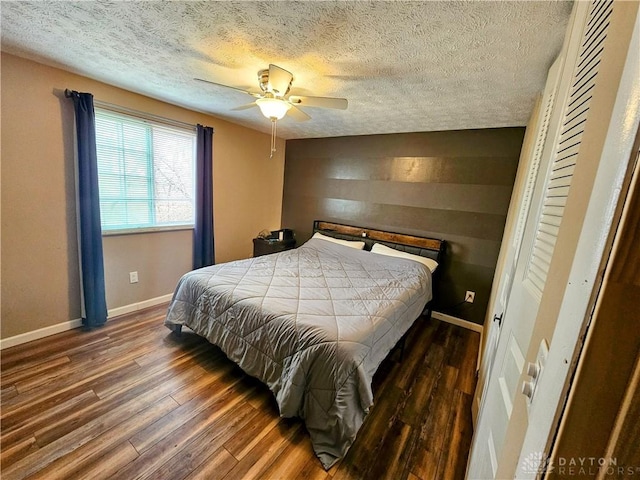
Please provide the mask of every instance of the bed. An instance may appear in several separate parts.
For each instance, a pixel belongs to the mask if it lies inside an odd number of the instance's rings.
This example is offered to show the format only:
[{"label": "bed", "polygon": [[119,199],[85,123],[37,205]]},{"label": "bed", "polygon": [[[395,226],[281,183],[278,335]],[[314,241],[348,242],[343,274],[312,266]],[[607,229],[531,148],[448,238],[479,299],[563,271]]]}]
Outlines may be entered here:
[{"label": "bed", "polygon": [[308,430],[315,452],[326,470],[347,452],[373,403],[371,380],[378,366],[423,311],[432,297],[433,269],[441,259],[443,241],[321,221],[315,221],[314,236],[298,248],[278,253],[206,267],[185,274],[178,283],[166,316],[165,325],[175,332],[186,326],[216,345],[248,374],[263,381],[274,394],[282,417],[300,417]]}]

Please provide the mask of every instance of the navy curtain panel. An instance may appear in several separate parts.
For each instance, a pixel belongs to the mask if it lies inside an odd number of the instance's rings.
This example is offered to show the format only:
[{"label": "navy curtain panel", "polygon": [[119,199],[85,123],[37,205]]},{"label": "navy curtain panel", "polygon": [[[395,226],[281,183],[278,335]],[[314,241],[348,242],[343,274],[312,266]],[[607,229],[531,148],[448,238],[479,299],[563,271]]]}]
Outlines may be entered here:
[{"label": "navy curtain panel", "polygon": [[90,328],[100,326],[106,322],[107,315],[100,210],[95,125],[95,116],[92,94],[66,90],[65,95],[72,98],[75,110],[77,153],[77,175],[79,227],[79,248],[80,252],[83,319],[83,326]]},{"label": "navy curtain panel", "polygon": [[196,216],[194,234],[193,257],[193,268],[196,269],[211,265],[215,263],[214,244],[213,207],[213,176],[212,172],[213,128],[197,124],[196,170],[195,210]]}]

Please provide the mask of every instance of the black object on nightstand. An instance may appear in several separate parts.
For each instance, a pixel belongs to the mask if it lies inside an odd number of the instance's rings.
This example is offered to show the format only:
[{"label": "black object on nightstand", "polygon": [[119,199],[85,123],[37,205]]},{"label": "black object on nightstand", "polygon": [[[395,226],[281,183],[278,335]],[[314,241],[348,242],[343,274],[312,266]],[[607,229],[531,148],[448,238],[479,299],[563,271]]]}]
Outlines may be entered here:
[{"label": "black object on nightstand", "polygon": [[295,247],[297,241],[293,237],[293,232],[288,229],[271,231],[271,235],[265,238],[253,238],[253,257],[256,257],[269,254],[276,253],[291,249]]}]

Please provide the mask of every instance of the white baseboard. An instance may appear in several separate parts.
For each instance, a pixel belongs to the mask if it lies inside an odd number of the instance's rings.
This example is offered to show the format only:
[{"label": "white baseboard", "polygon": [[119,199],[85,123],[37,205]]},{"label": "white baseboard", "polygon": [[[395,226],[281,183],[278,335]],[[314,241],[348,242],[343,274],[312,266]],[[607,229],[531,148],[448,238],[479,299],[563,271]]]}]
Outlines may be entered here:
[{"label": "white baseboard", "polygon": [[108,311],[108,318],[111,318],[134,312],[140,310],[168,302],[171,300],[173,293],[168,294],[140,302],[115,308]]},{"label": "white baseboard", "polygon": [[40,329],[10,337],[4,339],[0,339],[0,350],[8,348],[39,339],[79,327],[82,327],[82,319],[76,319],[45,327]]},{"label": "white baseboard", "polygon": [[[34,331],[28,332],[4,339],[0,339],[0,350],[1,350],[59,333],[76,328],[82,327],[82,319],[76,319],[39,329]],[[108,311],[108,318],[111,318],[140,310],[164,303],[169,302],[173,294],[171,293],[140,302],[112,309]],[[432,317],[476,332],[482,333],[482,326],[468,321],[439,312],[433,310]]]},{"label": "white baseboard", "polygon": [[[8,348],[22,344],[76,328],[82,327],[82,319],[75,319],[28,332],[4,339],[0,339],[0,350]],[[173,294],[169,294],[125,306],[112,309],[108,311],[108,318],[111,318],[140,310],[167,302],[171,300]]]},{"label": "white baseboard", "polygon": [[439,320],[471,330],[480,333],[483,331],[483,326],[466,320],[439,312],[433,310],[432,317]]}]

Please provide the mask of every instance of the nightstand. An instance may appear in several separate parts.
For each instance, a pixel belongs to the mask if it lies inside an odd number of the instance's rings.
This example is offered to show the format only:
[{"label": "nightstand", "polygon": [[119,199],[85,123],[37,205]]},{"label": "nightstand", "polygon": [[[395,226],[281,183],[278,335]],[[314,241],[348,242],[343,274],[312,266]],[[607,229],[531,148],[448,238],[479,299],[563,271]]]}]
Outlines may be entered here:
[{"label": "nightstand", "polygon": [[295,247],[296,241],[294,238],[282,240],[259,238],[253,238],[253,257],[256,257],[269,254],[276,253],[291,249]]}]

